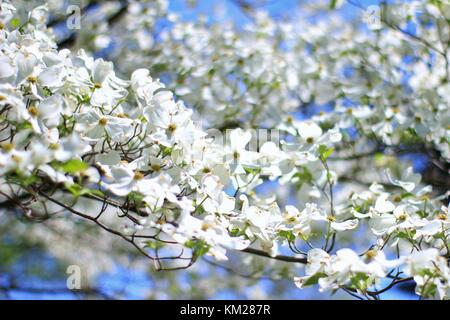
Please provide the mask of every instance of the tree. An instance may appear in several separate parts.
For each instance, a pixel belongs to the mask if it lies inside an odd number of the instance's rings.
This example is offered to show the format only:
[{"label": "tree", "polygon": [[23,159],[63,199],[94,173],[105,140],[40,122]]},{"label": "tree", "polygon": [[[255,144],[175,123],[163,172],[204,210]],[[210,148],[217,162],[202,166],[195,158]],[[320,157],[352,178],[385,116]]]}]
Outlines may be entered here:
[{"label": "tree", "polygon": [[[446,299],[450,295],[448,186],[449,182],[450,134],[449,91],[450,5],[445,1],[382,2],[368,10],[353,1],[302,2],[298,15],[282,21],[264,11],[265,1],[232,1],[249,19],[244,26],[201,20],[185,22],[169,10],[167,1],[131,1],[89,2],[81,7],[51,1],[31,9],[28,2],[2,2],[0,14],[0,181],[2,227],[25,244],[36,242],[60,258],[76,262],[85,258],[93,275],[114,260],[132,256],[132,261],[148,261],[156,271],[185,270],[186,274],[201,260],[248,278],[286,278],[301,288],[317,285],[321,291],[344,292],[356,298],[379,299],[381,294],[399,284],[414,280],[419,297]],[[347,5],[360,14],[351,25],[338,9]],[[73,250],[81,250],[85,256],[73,256]],[[25,233],[21,221],[28,221]],[[89,295],[97,290],[84,289]]]}]

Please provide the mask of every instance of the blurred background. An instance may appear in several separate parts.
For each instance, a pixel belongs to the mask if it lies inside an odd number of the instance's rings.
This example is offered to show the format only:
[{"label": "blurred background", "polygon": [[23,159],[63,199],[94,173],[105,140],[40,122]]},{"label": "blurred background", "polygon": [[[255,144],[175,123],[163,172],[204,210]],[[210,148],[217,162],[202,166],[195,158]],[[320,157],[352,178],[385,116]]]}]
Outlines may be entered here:
[{"label": "blurred background", "polygon": [[[2,209],[0,215],[0,298],[7,299],[226,299],[350,299],[348,295],[321,293],[315,288],[300,290],[295,287],[291,276],[301,274],[301,269],[292,270],[291,266],[279,265],[274,273],[266,274],[265,269],[273,263],[267,259],[231,254],[230,263],[218,265],[207,257],[187,270],[164,272],[155,272],[153,266],[125,244],[120,243],[94,226],[82,221],[63,218],[40,222],[31,221],[16,211]],[[252,12],[264,9],[275,21],[294,21],[304,16],[304,3],[313,5],[321,1],[278,0],[169,0],[167,11],[175,13],[183,22],[204,20],[221,25],[232,24],[244,33],[244,26],[252,21]],[[96,56],[116,61],[123,53],[124,44],[111,37],[90,39],[91,33],[82,28],[78,33],[68,29],[62,17],[66,12],[55,10],[49,24],[54,29],[60,48],[77,48],[87,44],[93,46],[87,50]],[[59,1],[65,8],[71,3],[79,3],[83,9],[82,27],[85,22],[102,32],[101,21],[112,22],[120,17],[125,1]],[[148,22],[151,26],[151,47],[164,42],[163,31],[172,28],[169,22],[173,17],[162,16],[157,18],[158,13],[152,13],[156,17]],[[82,290],[69,290],[66,285],[68,267],[72,265],[80,266],[82,273]],[[386,299],[414,299],[412,284],[407,283],[381,295]],[[344,25],[361,18],[361,8],[347,4],[338,10]],[[426,159],[410,156],[406,161],[413,159],[416,171],[423,170]],[[152,75],[158,73],[162,80],[172,81],[169,76],[157,70],[158,64],[153,64]],[[277,186],[266,184],[258,191],[272,193]],[[365,7],[378,3],[378,1],[359,1],[360,6]],[[57,2],[48,1],[50,6],[56,6]],[[125,76],[129,70],[121,69]],[[120,35],[120,23],[116,28]],[[144,46],[133,50],[145,50]],[[308,117],[304,113],[297,117]],[[144,67],[146,62],[139,61]],[[26,5],[32,6],[35,1]]]}]

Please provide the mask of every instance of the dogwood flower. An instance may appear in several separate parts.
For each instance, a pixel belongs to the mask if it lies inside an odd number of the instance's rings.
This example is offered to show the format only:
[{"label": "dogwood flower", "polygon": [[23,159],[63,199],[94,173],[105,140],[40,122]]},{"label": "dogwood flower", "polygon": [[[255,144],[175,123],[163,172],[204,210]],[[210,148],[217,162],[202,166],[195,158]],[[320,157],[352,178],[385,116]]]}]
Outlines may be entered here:
[{"label": "dogwood flower", "polygon": [[179,222],[179,226],[176,232],[173,236],[176,240],[182,243],[194,238],[205,242],[205,243],[212,248],[208,251],[208,254],[213,256],[219,260],[229,260],[225,254],[225,249],[243,250],[251,243],[241,237],[231,237],[228,233],[225,225],[218,219],[212,215],[208,215],[201,219],[194,217],[187,211],[184,210]]},{"label": "dogwood flower", "polygon": [[83,133],[84,136],[95,141],[107,137],[115,142],[123,142],[130,138],[134,131],[133,120],[128,118],[116,117],[108,115],[103,115],[94,109],[78,115],[75,130]]}]

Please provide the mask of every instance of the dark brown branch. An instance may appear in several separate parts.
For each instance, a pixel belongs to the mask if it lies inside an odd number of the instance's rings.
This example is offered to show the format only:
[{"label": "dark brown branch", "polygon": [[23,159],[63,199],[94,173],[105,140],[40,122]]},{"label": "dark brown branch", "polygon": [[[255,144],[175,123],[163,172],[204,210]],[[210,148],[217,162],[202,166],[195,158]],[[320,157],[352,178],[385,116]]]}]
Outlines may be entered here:
[{"label": "dark brown branch", "polygon": [[247,248],[243,250],[240,251],[255,255],[281,261],[295,263],[305,264],[307,263],[307,259],[303,257],[301,258],[290,256],[280,255],[272,256],[266,252],[264,251],[252,248]]},{"label": "dark brown branch", "polygon": [[374,291],[368,291],[367,293],[371,296],[376,296],[383,293],[387,291],[396,285],[404,282],[413,281],[413,277],[407,277],[409,278],[405,278],[394,280],[388,285],[384,288],[380,290]]}]

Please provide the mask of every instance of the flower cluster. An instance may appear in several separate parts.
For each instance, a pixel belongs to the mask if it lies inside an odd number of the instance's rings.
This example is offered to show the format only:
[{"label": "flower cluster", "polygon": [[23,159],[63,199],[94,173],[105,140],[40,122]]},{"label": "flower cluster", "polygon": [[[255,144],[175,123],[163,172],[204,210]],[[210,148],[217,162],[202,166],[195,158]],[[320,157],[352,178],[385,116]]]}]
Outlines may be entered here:
[{"label": "flower cluster", "polygon": [[[65,211],[92,222],[132,244],[159,268],[174,269],[191,267],[202,255],[225,261],[232,252],[245,252],[276,260],[305,264],[306,276],[294,280],[299,287],[319,284],[321,290],[343,290],[353,295],[374,298],[397,283],[414,279],[417,293],[426,298],[450,298],[450,218],[446,201],[449,193],[434,191],[411,166],[394,156],[410,149],[427,154],[442,171],[450,158],[448,97],[449,39],[431,37],[445,17],[446,7],[413,1],[425,13],[420,19],[412,14],[398,22],[385,17],[388,26],[409,20],[419,26],[412,42],[397,35],[401,27],[382,30],[383,37],[348,27],[338,28],[340,21],[336,16],[317,25],[281,23],[258,11],[253,22],[240,32],[233,26],[208,25],[205,21],[182,22],[168,11],[166,0],[137,2],[132,0],[117,28],[109,28],[108,19],[94,28],[83,28],[76,43],[80,50],[58,49],[54,32],[47,28],[49,5],[39,6],[30,11],[24,22],[19,19],[16,8],[6,0],[0,4],[0,196],[32,218],[46,219]],[[258,147],[252,148],[255,138],[250,128],[269,127],[279,133],[279,140],[258,141]],[[163,18],[174,24],[156,40],[151,35]],[[120,49],[111,53],[112,62],[92,57],[97,51],[114,46]],[[224,140],[216,140],[207,129],[213,125],[226,134]],[[85,203],[100,204],[99,214],[82,210]],[[421,57],[407,63],[404,70],[393,65],[408,56]],[[308,114],[312,107],[324,108],[332,103],[331,111]],[[392,14],[411,4],[389,6]],[[120,221],[110,225],[100,221],[113,217]],[[436,25],[425,29],[429,19],[437,19]],[[276,186],[269,196],[261,190]],[[120,29],[124,36],[112,37]],[[434,42],[447,43],[446,49]]]}]

